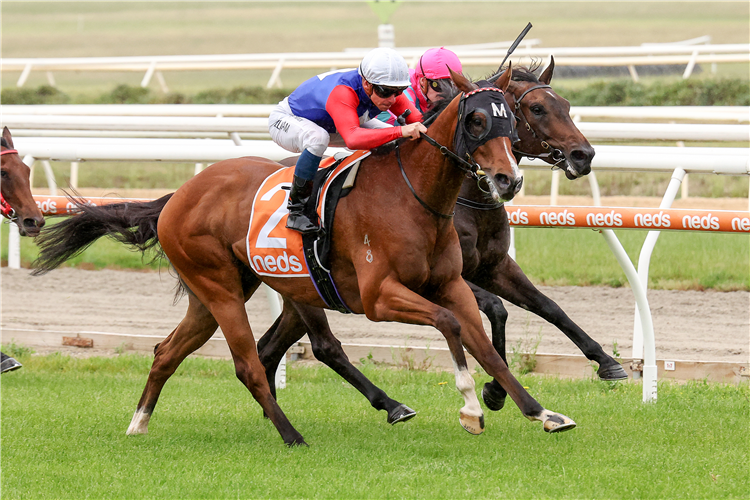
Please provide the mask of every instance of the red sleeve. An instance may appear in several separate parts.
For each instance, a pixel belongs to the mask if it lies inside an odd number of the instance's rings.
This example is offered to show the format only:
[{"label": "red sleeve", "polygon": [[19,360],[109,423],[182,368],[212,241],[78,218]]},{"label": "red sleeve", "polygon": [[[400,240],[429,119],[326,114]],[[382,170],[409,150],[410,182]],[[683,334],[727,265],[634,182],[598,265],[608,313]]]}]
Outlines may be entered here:
[{"label": "red sleeve", "polygon": [[415,106],[413,102],[409,100],[407,96],[402,93],[402,94],[398,96],[393,106],[388,110],[396,116],[398,116],[408,109],[412,111],[406,119],[406,123],[422,122],[422,115]]},{"label": "red sleeve", "polygon": [[356,110],[360,99],[352,88],[344,85],[338,85],[331,92],[326,103],[326,110],[333,120],[338,132],[342,137],[348,149],[372,149],[403,136],[400,127],[394,127],[378,129],[367,129],[360,127],[359,118]]}]

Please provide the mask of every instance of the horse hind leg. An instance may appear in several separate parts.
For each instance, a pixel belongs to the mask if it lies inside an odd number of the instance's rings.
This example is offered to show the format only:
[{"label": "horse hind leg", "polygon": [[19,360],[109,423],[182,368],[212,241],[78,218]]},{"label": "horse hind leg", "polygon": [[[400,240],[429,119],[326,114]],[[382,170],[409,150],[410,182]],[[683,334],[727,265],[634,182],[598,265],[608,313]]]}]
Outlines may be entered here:
[{"label": "horse hind leg", "polygon": [[218,324],[206,307],[193,295],[189,293],[189,306],[185,317],[173,332],[155,348],[155,357],[142,395],[132,420],[127,430],[126,435],[148,434],[148,424],[162,390],[167,381],[186,357],[206,343],[217,329]]},{"label": "horse hind leg", "polygon": [[376,386],[352,365],[341,344],[332,333],[324,311],[315,307],[303,305],[295,302],[293,305],[304,324],[312,345],[313,353],[317,359],[332,369],[367,398],[374,409],[387,411],[387,423],[394,425],[400,422],[404,422],[414,417],[417,413],[407,406],[391,398],[381,389]]}]

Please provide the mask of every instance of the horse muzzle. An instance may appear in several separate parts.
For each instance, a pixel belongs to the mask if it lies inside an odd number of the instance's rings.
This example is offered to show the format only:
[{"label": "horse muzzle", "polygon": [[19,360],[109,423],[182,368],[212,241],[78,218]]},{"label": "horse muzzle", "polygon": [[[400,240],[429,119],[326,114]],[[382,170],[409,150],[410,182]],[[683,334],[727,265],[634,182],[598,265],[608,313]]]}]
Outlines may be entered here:
[{"label": "horse muzzle", "polygon": [[595,153],[594,148],[588,146],[575,149],[566,154],[564,158],[564,169],[566,177],[571,181],[589,174],[591,171],[591,163]]},{"label": "horse muzzle", "polygon": [[520,191],[523,183],[523,176],[513,177],[503,174],[496,174],[490,183],[490,191],[493,198],[496,202],[506,202],[512,200],[516,194]]},{"label": "horse muzzle", "polygon": [[16,220],[16,224],[18,225],[18,229],[21,236],[35,237],[39,235],[41,228],[45,225],[45,221],[43,217],[31,217],[27,218]]}]

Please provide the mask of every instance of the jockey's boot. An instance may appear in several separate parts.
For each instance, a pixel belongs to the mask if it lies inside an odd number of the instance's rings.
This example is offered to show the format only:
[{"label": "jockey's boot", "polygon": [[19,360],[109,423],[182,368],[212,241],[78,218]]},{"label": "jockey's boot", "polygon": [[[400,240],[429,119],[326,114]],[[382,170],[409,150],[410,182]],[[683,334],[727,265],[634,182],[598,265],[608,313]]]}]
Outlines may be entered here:
[{"label": "jockey's boot", "polygon": [[5,354],[0,352],[0,373],[2,373],[18,369],[23,365],[13,358]]},{"label": "jockey's boot", "polygon": [[289,213],[287,221],[286,227],[304,234],[317,232],[321,229],[317,224],[317,213],[309,213],[307,207],[307,203],[312,193],[313,181],[304,179],[295,175],[293,179],[288,206]]}]

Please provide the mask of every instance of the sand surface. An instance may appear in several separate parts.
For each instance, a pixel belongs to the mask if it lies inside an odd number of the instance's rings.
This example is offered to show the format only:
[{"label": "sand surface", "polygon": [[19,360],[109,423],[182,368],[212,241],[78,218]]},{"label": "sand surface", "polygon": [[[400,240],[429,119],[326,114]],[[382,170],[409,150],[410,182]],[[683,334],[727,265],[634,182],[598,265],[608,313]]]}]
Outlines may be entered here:
[{"label": "sand surface", "polygon": [[[93,331],[167,336],[181,320],[187,307],[187,298],[173,305],[175,281],[169,272],[89,271],[63,268],[40,277],[31,277],[28,270],[2,268],[2,318],[0,324],[4,329],[24,329],[71,332]],[[750,292],[712,292],[651,290],[649,296],[655,331],[657,359],[708,361],[726,361],[747,364],[750,360]],[[586,287],[539,287],[543,292],[558,303],[574,321],[611,354],[616,341],[621,357],[631,357],[634,314],[634,299],[630,288]],[[328,316],[334,332],[343,343],[378,344],[401,346],[446,346],[440,333],[432,328],[394,323],[372,323],[363,316],[344,315],[329,311]],[[537,353],[580,354],[575,345],[554,327],[536,316],[506,303],[510,316],[507,327],[508,348],[517,344],[532,345],[541,334]],[[272,319],[266,296],[262,289],[246,304],[256,339],[271,325]],[[23,344],[23,338],[15,338],[16,342]]]}]

